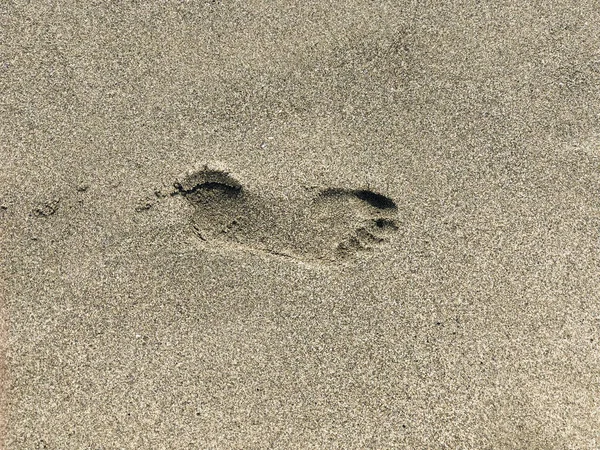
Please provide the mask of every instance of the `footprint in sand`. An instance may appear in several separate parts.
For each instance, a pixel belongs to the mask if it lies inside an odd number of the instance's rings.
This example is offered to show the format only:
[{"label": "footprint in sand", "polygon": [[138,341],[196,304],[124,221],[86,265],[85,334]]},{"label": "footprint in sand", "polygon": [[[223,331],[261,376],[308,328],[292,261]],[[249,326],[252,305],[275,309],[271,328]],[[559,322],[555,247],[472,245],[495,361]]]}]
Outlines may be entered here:
[{"label": "footprint in sand", "polygon": [[347,260],[385,247],[390,238],[397,232],[397,207],[394,201],[387,197],[369,190],[336,188],[319,189],[308,198],[282,201],[272,200],[244,188],[241,183],[227,172],[206,166],[183,177],[174,184],[176,190],[170,195],[181,195],[195,208],[190,221],[195,235],[201,240],[209,244],[238,247],[301,260],[331,262]]}]

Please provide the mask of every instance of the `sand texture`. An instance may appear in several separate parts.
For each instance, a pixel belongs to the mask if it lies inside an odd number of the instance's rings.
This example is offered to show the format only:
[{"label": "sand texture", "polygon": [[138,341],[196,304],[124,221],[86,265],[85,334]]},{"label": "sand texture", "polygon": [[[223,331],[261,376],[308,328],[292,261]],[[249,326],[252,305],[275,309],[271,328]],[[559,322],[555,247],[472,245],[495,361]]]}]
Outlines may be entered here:
[{"label": "sand texture", "polygon": [[6,450],[138,449],[600,449],[600,7],[596,1],[450,2],[382,1],[75,1],[0,1],[0,352],[0,426]]}]

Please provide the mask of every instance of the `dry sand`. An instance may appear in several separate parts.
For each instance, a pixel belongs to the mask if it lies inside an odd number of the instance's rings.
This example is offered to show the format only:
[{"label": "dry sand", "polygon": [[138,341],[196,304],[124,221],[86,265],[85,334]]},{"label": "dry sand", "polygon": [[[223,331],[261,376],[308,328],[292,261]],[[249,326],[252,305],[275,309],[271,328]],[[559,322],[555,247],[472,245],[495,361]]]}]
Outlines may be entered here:
[{"label": "dry sand", "polygon": [[510,2],[78,1],[11,1],[0,5],[0,89],[2,93],[0,199],[3,313],[0,329],[8,329],[3,421],[8,420],[5,449],[168,449],[331,448],[600,449],[600,9],[595,1]]}]

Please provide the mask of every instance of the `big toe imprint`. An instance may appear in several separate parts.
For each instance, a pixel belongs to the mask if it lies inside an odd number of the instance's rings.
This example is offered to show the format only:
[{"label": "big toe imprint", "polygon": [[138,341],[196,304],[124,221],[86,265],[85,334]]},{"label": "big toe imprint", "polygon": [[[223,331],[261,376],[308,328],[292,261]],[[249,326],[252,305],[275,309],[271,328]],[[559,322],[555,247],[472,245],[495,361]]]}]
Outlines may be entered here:
[{"label": "big toe imprint", "polygon": [[333,188],[325,188],[309,199],[277,201],[247,190],[228,172],[205,168],[188,175],[175,184],[178,193],[195,207],[191,220],[194,232],[202,241],[214,245],[244,248],[301,260],[331,262],[346,260],[384,248],[390,239],[398,231],[396,203],[387,197],[369,190]]}]

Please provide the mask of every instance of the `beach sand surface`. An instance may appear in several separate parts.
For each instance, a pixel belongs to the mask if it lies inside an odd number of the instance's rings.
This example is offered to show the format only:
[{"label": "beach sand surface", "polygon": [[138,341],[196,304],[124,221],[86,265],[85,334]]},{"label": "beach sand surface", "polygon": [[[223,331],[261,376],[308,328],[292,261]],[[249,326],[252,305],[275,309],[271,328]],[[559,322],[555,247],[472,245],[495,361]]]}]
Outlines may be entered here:
[{"label": "beach sand surface", "polygon": [[594,1],[460,2],[129,1],[109,2],[35,2],[16,0],[1,5],[0,86],[2,97],[0,132],[1,351],[5,352],[2,395],[5,449],[367,449],[595,449],[600,443],[600,10]]}]

